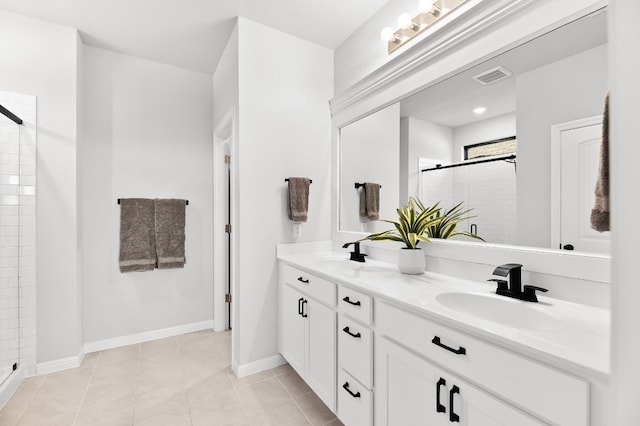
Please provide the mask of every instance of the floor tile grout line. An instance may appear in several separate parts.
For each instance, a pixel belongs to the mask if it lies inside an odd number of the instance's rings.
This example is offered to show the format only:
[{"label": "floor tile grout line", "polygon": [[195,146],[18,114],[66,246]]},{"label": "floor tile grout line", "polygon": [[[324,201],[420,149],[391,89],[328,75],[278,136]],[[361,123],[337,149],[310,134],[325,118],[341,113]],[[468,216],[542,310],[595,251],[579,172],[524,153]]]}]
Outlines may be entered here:
[{"label": "floor tile grout line", "polygon": [[[311,425],[313,424],[311,420],[308,416],[296,401],[292,394],[289,391],[284,384],[280,379],[280,378],[277,374],[275,377],[284,389],[286,393],[287,393],[294,404],[303,415],[309,424]],[[303,394],[306,395],[307,393]]]},{"label": "floor tile grout line", "polygon": [[[24,406],[17,417],[14,423],[14,426],[18,424],[21,418],[24,414],[24,413],[31,403],[35,396],[46,380],[46,379],[48,375],[47,373],[41,382],[32,393],[26,404]],[[31,377],[37,377],[37,375],[35,375]]]},{"label": "floor tile grout line", "polygon": [[98,358],[94,364],[92,368],[92,371],[88,382],[87,383],[85,390],[82,397],[72,424],[72,426],[75,426],[77,422],[79,415],[80,411],[82,408],[83,404],[94,376],[97,367],[99,362],[102,355],[102,351],[100,351],[98,355]]}]

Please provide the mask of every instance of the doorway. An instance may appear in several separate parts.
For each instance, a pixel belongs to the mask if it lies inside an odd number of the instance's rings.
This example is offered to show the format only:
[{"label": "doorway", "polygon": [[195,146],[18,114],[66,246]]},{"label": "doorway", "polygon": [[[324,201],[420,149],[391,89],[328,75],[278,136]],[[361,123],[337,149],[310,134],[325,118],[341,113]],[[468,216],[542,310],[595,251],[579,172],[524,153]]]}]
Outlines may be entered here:
[{"label": "doorway", "polygon": [[233,297],[235,288],[234,259],[235,244],[233,234],[234,201],[233,192],[235,186],[232,162],[235,141],[234,124],[234,112],[232,108],[220,122],[214,131],[213,139],[213,153],[214,225],[214,257],[213,261],[214,273],[214,331],[233,329],[236,302]]},{"label": "doorway", "polygon": [[590,222],[590,213],[594,203],[595,196],[594,191],[597,179],[599,150],[602,131],[602,115],[552,126],[553,158],[557,159],[552,171],[552,200],[556,200],[552,208],[552,248],[604,254],[610,254],[610,232],[599,232],[592,229]]}]

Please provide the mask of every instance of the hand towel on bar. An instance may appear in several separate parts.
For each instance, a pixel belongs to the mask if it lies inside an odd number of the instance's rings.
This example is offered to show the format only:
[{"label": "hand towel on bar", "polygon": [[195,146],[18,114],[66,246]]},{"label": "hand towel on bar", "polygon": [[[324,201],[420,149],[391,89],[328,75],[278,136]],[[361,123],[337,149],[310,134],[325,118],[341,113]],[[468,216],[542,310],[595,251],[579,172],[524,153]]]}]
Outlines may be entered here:
[{"label": "hand towel on bar", "polygon": [[145,271],[154,270],[156,262],[156,248],[154,215],[154,202],[150,199],[130,198],[132,199],[121,199],[120,204],[121,215],[120,224],[120,240],[119,267],[121,272]]},{"label": "hand towel on bar", "polygon": [[186,200],[178,199],[155,199],[155,226],[157,261],[158,269],[183,268],[186,262],[185,253],[185,212]]},{"label": "hand towel on bar", "polygon": [[307,223],[308,213],[309,189],[311,181],[310,179],[302,177],[290,177],[288,186],[289,190],[288,209],[289,219],[295,223]]},{"label": "hand towel on bar", "polygon": [[601,232],[609,231],[610,227],[609,218],[610,214],[609,203],[609,92],[606,93],[605,102],[599,158],[599,167],[595,191],[595,202],[590,216],[591,226],[594,230]]},{"label": "hand towel on bar", "polygon": [[360,194],[360,203],[359,210],[361,219],[367,219],[372,221],[379,220],[379,199],[380,185],[376,183],[365,182],[363,187],[361,187]]}]

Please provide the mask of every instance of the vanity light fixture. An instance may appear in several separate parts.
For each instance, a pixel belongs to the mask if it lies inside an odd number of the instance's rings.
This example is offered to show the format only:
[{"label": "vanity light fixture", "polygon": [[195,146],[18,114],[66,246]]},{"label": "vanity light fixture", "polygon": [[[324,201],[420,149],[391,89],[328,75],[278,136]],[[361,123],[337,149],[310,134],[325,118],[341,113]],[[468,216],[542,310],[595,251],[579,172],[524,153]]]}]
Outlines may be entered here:
[{"label": "vanity light fixture", "polygon": [[389,27],[383,28],[380,34],[382,41],[386,42],[389,55],[394,51],[420,34],[468,0],[420,0],[418,4],[418,14],[413,17],[408,13],[404,13],[399,16],[397,24],[399,28],[395,31]]},{"label": "vanity light fixture", "polygon": [[476,115],[480,115],[482,114],[486,111],[486,107],[475,107],[477,108],[473,109],[473,113],[478,114]]}]

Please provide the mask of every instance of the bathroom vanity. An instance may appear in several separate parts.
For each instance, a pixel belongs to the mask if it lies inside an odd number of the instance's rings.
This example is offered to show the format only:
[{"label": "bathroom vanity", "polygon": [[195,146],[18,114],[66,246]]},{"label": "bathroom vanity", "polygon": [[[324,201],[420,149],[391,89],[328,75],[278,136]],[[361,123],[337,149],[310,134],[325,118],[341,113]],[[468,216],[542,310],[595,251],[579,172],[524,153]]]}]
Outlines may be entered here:
[{"label": "bathroom vanity", "polygon": [[603,400],[609,365],[609,312],[604,309],[539,296],[539,303],[526,302],[496,295],[494,285],[427,272],[417,276],[402,275],[392,264],[371,260],[361,263],[350,261],[347,252],[309,251],[296,244],[278,246],[280,281],[280,352],[311,388],[346,425],[441,425],[458,423],[464,425],[604,425]]}]

